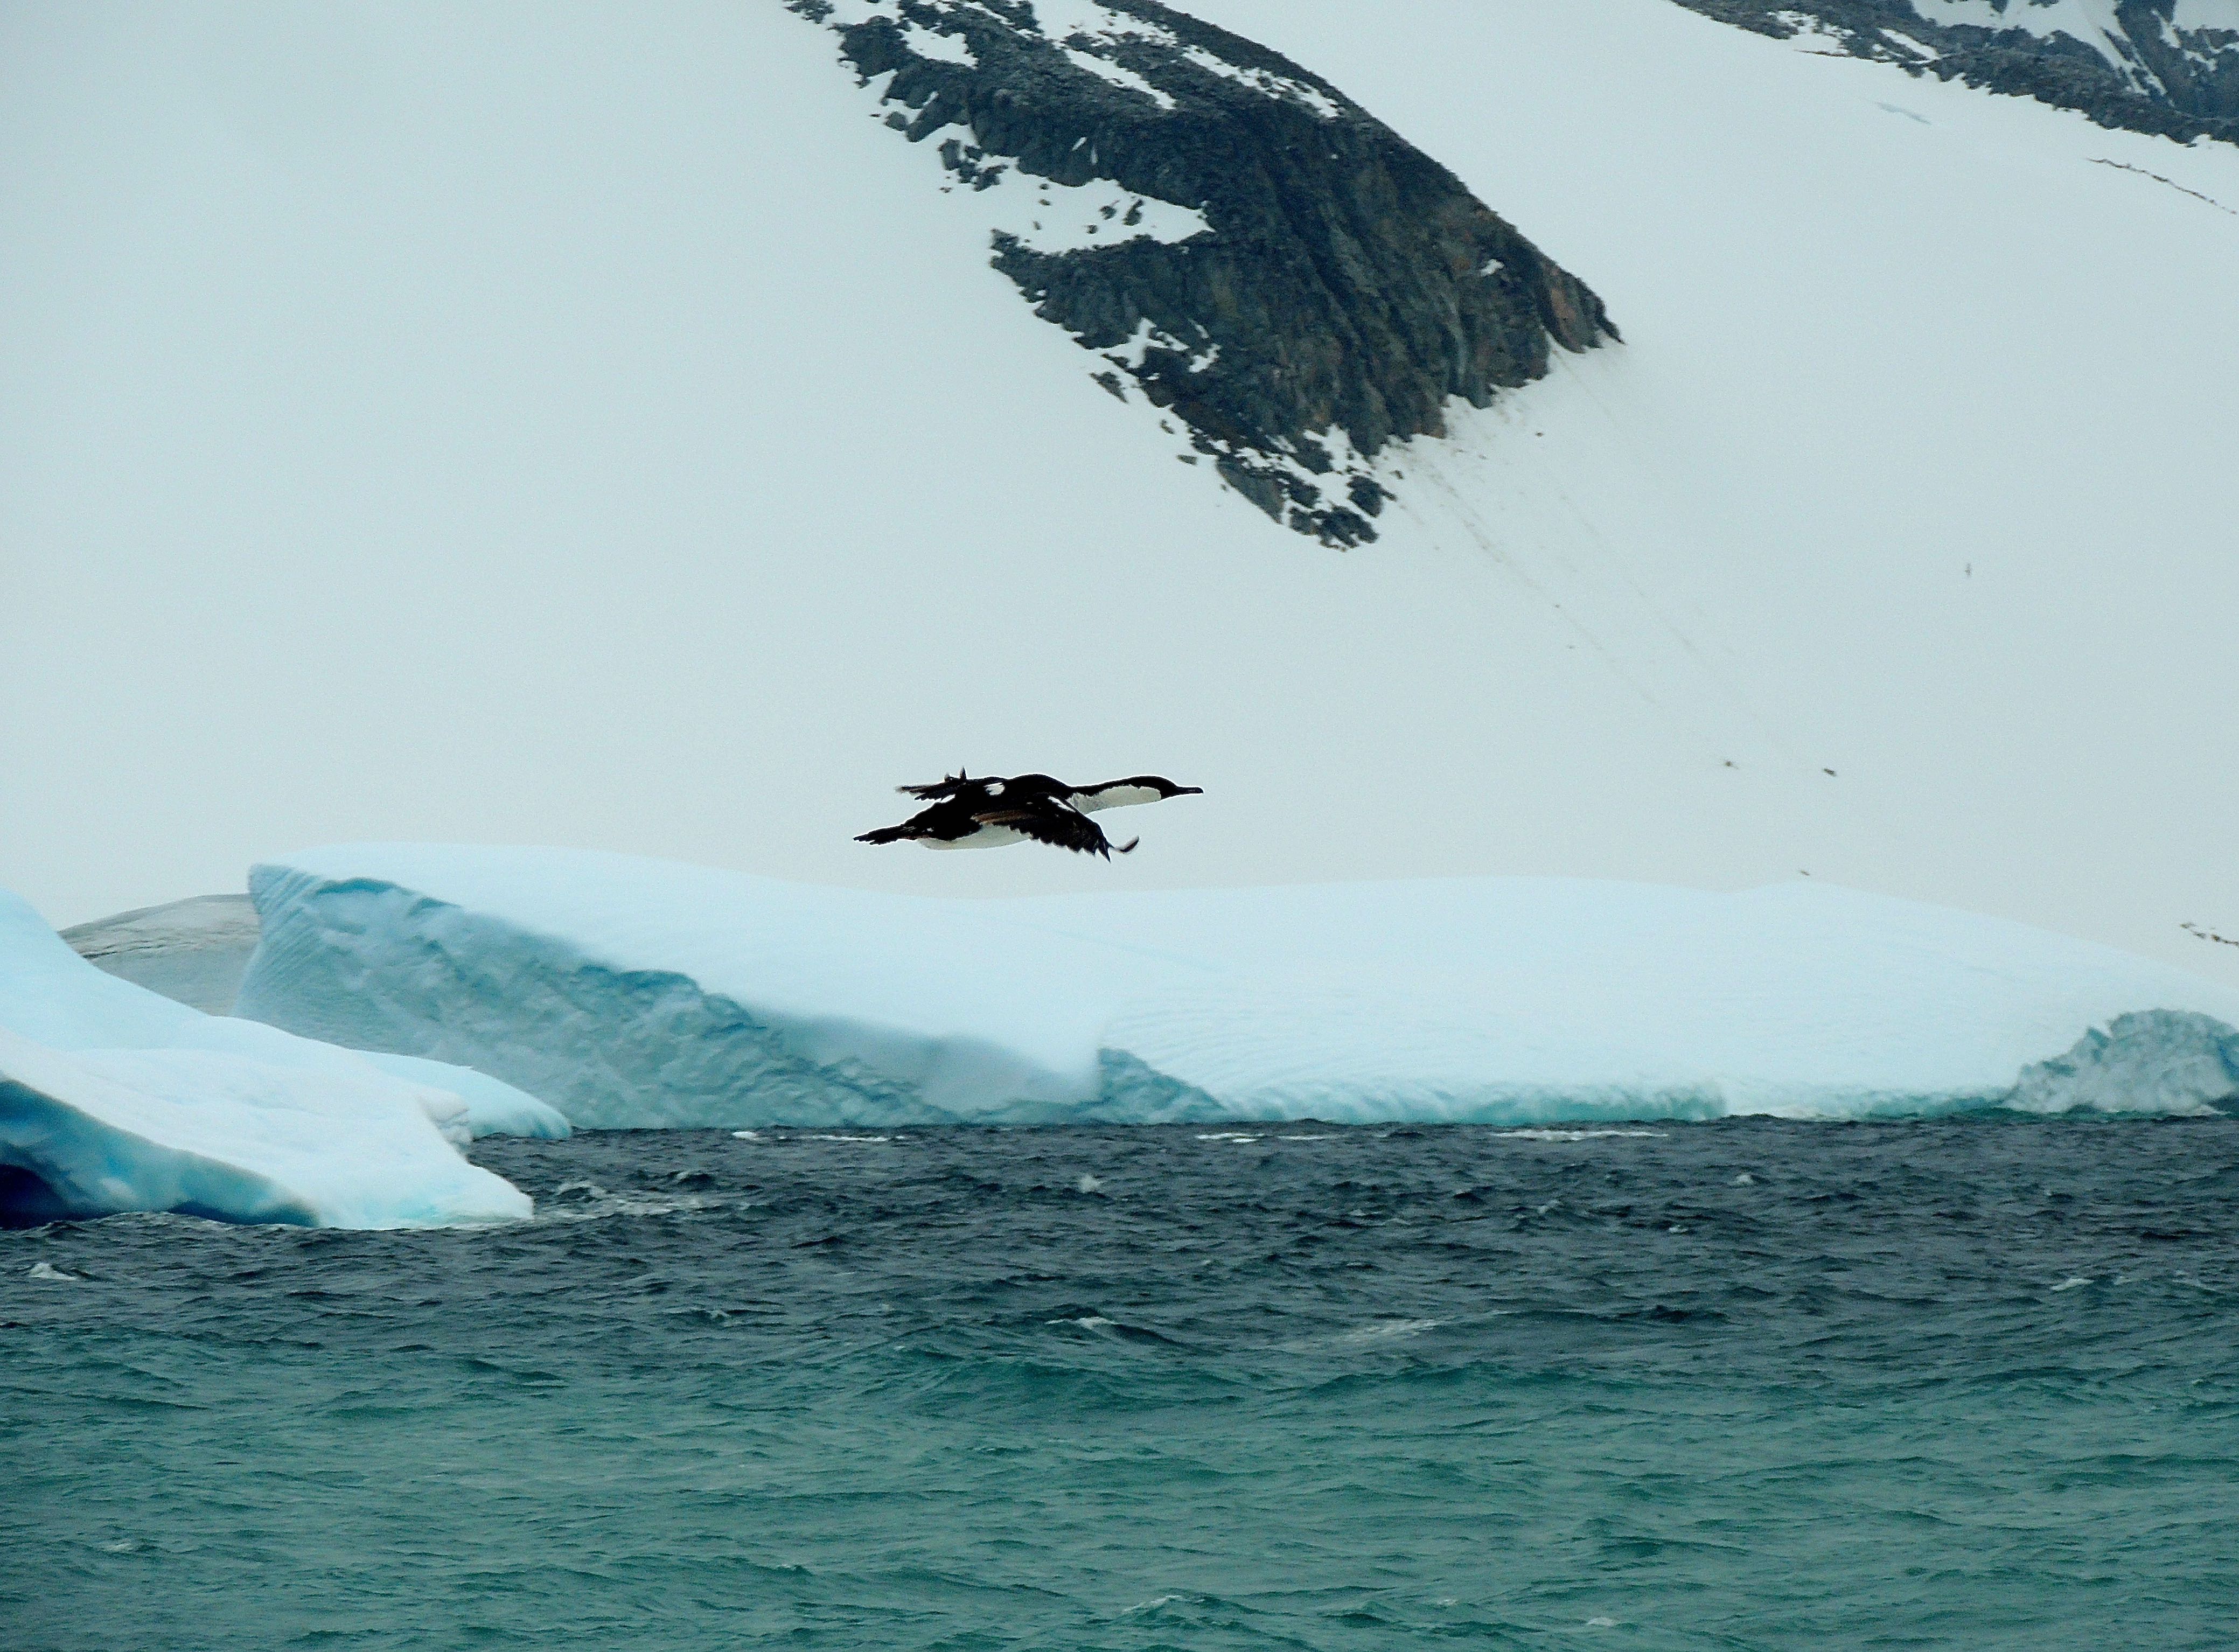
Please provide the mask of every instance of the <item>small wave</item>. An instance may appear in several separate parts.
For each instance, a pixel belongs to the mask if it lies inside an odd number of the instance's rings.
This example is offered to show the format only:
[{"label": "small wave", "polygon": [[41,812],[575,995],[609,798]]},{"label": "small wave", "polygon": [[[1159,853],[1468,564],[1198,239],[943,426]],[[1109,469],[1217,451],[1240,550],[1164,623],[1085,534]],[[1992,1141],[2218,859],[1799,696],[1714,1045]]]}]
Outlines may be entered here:
[{"label": "small wave", "polygon": [[731,1131],[733,1138],[748,1141],[758,1141],[761,1139],[761,1133],[754,1130],[747,1129]]},{"label": "small wave", "polygon": [[33,1263],[28,1271],[28,1277],[32,1279],[54,1282],[76,1283],[83,1282],[83,1277],[64,1271],[43,1260]]},{"label": "small wave", "polygon": [[103,1219],[121,1229],[182,1229],[182,1238],[189,1233],[220,1229],[236,1234],[245,1231],[237,1225],[210,1217],[173,1211],[126,1211]]},{"label": "small wave", "polygon": [[1166,1594],[1159,1596],[1125,1609],[1120,1616],[1126,1616],[1160,1609],[1186,1599],[1195,1600],[1201,1597],[1190,1596],[1186,1597],[1179,1594]]},{"label": "small wave", "polygon": [[579,1181],[564,1183],[536,1204],[534,1219],[540,1221],[588,1221],[616,1217],[658,1217],[702,1211],[722,1203],[716,1198],[688,1193],[654,1195],[613,1192],[595,1183]]},{"label": "small wave", "polygon": [[1199,1134],[1196,1138],[1200,1141],[1214,1142],[1252,1143],[1261,1139],[1258,1135],[1242,1132],[1213,1132]]},{"label": "small wave", "polygon": [[1107,1317],[1098,1315],[1090,1315],[1076,1317],[1060,1317],[1042,1322],[1049,1325],[1072,1325],[1086,1330],[1094,1330],[1113,1328],[1117,1323]]},{"label": "small wave", "polygon": [[1341,1339],[1349,1343],[1372,1343],[1414,1337],[1437,1328],[1445,1322],[1434,1318],[1410,1318],[1372,1322],[1344,1332]]},{"label": "small wave", "polygon": [[2095,1279],[2086,1277],[2072,1276],[2050,1287],[2054,1293],[2067,1291],[2089,1286],[2096,1283]]},{"label": "small wave", "polygon": [[1078,1178],[1077,1188],[1080,1192],[1085,1195],[1099,1193],[1103,1188],[1103,1182],[1094,1175],[1085,1173]]},{"label": "small wave", "polygon": [[588,1222],[618,1217],[654,1217],[706,1209],[708,1201],[691,1200],[667,1201],[616,1198],[600,1205],[561,1208],[558,1210],[539,1210],[532,1219],[541,1222]]},{"label": "small wave", "polygon": [[820,1133],[805,1136],[804,1139],[844,1143],[867,1144],[880,1144],[890,1143],[895,1138],[886,1135],[863,1135],[833,1133]]},{"label": "small wave", "polygon": [[1504,1130],[1497,1132],[1498,1138],[1550,1142],[1571,1143],[1601,1138],[1664,1138],[1669,1132],[1650,1130],[1611,1128],[1566,1129],[1532,1127]]}]

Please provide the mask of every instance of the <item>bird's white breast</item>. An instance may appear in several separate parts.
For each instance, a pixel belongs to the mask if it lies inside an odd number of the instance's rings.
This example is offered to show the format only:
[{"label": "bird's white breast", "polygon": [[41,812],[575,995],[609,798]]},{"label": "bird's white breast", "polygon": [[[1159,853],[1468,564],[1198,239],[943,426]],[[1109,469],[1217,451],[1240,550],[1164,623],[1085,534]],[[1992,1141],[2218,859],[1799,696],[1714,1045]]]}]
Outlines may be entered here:
[{"label": "bird's white breast", "polygon": [[920,839],[927,848],[945,850],[990,848],[1025,840],[1026,835],[1008,826],[984,825],[970,834],[953,840],[927,838]]},{"label": "bird's white breast", "polygon": [[1119,786],[1092,793],[1073,793],[1069,799],[1073,806],[1083,813],[1093,813],[1113,807],[1143,804],[1161,800],[1161,793],[1153,788],[1141,786]]}]

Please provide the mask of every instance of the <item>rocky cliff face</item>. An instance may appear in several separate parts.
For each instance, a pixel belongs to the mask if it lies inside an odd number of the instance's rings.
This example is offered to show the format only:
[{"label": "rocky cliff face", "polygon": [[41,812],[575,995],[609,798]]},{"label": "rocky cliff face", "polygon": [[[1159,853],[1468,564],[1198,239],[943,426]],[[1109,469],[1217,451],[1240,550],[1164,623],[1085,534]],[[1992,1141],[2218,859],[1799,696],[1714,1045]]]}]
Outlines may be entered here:
[{"label": "rocky cliff face", "polygon": [[1913,71],[2081,110],[2103,125],[2165,135],[2187,142],[2202,136],[2239,143],[2239,0],[1678,0],[1693,10],[1757,31],[1786,38],[1807,32],[1853,55],[1897,63]]},{"label": "rocky cliff face", "polygon": [[1478,200],[1451,174],[1319,78],[1261,46],[1146,0],[787,0],[792,10],[834,30],[840,50],[911,143],[935,142],[952,188],[989,196],[993,262],[1038,309],[1095,354],[1097,378],[1121,399],[1148,401],[1205,463],[1277,520],[1338,547],[1371,540],[1391,481],[1374,461],[1396,439],[1440,433],[1449,397],[1478,405],[1545,374],[1552,345],[1580,352],[1618,335],[1598,298]]}]

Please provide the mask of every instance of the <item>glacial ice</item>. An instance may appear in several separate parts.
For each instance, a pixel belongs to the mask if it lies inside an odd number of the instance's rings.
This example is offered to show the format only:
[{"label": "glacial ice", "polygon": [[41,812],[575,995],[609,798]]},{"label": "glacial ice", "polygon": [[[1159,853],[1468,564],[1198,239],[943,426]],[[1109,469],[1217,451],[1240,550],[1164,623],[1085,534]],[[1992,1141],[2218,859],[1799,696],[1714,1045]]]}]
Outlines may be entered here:
[{"label": "glacial ice", "polygon": [[1996,919],[1811,884],[1724,893],[1585,880],[1502,878],[973,901],[903,898],[590,853],[364,844],[310,851],[252,872],[262,932],[238,1011],[314,1038],[468,1064],[548,1098],[579,1125],[607,1127],[1062,1121],[1440,1120],[1567,1124],[1756,1113],[1839,1119],[1997,1109],[2183,1114],[2216,1109],[2239,1090],[2239,993],[2143,959]]},{"label": "glacial ice", "polygon": [[544,1136],[567,1133],[559,1114],[496,1078],[423,1059],[332,1048],[257,1023],[205,1014],[103,972],[77,956],[23,901],[0,890],[0,1221],[36,1220],[167,1210],[240,1221],[378,1227],[512,1219],[529,1214],[528,1198],[456,1151],[471,1135],[501,1129]]},{"label": "glacial ice", "polygon": [[258,936],[255,907],[244,894],[203,896],[120,913],[63,932],[62,939],[96,967],[213,1016],[229,1014]]}]

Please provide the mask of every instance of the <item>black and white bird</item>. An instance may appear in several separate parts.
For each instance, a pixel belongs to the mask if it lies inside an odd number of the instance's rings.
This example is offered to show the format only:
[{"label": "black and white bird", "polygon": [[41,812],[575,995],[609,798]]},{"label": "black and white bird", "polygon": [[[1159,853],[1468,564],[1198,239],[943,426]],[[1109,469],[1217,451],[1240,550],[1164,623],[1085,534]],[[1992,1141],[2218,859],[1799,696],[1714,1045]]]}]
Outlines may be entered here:
[{"label": "black and white bird", "polygon": [[992,848],[1029,839],[1106,858],[1133,851],[1140,839],[1115,847],[1089,815],[1097,811],[1203,793],[1200,787],[1180,786],[1160,776],[1139,775],[1086,786],[1072,786],[1043,773],[974,779],[961,772],[934,784],[900,786],[900,792],[930,805],[903,823],[862,834],[855,840],[876,845],[911,839],[933,849]]}]

